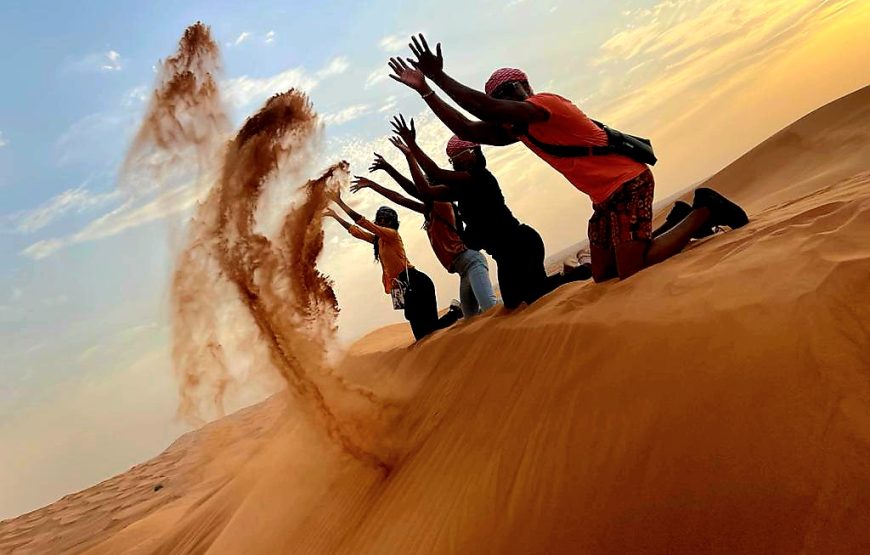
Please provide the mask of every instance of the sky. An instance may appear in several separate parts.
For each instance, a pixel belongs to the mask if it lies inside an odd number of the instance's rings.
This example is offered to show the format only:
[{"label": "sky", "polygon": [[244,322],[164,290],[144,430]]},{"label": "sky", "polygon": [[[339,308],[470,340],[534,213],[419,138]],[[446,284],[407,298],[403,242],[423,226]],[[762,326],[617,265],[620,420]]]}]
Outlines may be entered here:
[{"label": "sky", "polygon": [[[136,197],[116,185],[117,171],[145,107],[160,59],[170,55],[185,27],[198,20],[208,24],[223,50],[221,90],[236,127],[272,94],[295,86],[307,92],[326,127],[314,170],[345,158],[354,173],[365,173],[375,150],[399,162],[388,142],[388,118],[399,112],[417,119],[421,144],[441,163],[448,133],[413,92],[387,78],[387,57],[407,53],[408,35],[421,31],[443,44],[446,71],[459,80],[480,88],[492,70],[505,65],[525,69],[535,90],[556,92],[573,100],[587,113],[625,131],[652,138],[660,161],[655,170],[658,200],[711,175],[779,129],[821,105],[870,83],[870,42],[865,37],[870,18],[870,2],[858,0],[621,0],[610,2],[553,0],[484,0],[477,2],[322,1],[54,2],[12,0],[0,5],[0,68],[4,77],[0,92],[0,446],[0,519],[29,511],[121,471],[157,453],[190,427],[174,418],[177,396],[169,355],[168,282],[173,266],[172,239],[203,191],[192,188],[162,202]],[[591,206],[588,200],[521,146],[484,150],[516,216],[540,231],[551,254],[583,239]],[[344,345],[382,325],[402,320],[380,288],[380,274],[369,249],[331,224],[320,267],[334,278],[341,307],[340,337]],[[403,236],[412,262],[434,278],[441,306],[458,295],[457,277],[444,272],[431,252],[419,217],[400,210]],[[382,201],[369,191],[346,199],[370,215]]]}]

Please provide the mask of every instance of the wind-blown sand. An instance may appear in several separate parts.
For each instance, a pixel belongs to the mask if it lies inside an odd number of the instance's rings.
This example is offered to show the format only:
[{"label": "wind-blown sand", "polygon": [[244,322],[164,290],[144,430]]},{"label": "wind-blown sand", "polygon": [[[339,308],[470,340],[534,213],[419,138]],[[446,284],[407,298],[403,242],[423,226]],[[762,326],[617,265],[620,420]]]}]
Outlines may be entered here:
[{"label": "wind-blown sand", "polygon": [[[326,436],[316,418],[281,395],[183,436],[161,455],[118,476],[31,513],[0,523],[0,552],[175,553],[362,553],[771,552],[854,553],[870,549],[870,90],[869,86],[818,110],[770,138],[709,180],[709,184],[745,205],[753,220],[747,227],[694,244],[685,253],[622,282],[571,284],[513,315],[499,311],[441,332],[412,348],[406,324],[380,329],[357,342],[333,373],[320,376],[327,399],[354,438],[367,446],[387,468],[352,457]],[[349,397],[347,389],[368,394]]]}]

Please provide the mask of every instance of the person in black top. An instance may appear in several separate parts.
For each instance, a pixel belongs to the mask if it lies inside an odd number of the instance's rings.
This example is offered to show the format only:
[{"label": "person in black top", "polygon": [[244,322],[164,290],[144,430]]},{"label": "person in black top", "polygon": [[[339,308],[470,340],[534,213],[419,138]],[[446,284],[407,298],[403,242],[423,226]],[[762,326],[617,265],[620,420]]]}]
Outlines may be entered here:
[{"label": "person in black top", "polygon": [[416,185],[422,193],[434,199],[458,202],[460,214],[466,225],[464,236],[465,241],[487,251],[497,261],[499,282],[503,302],[507,308],[515,308],[524,302],[531,303],[550,290],[553,284],[547,277],[544,267],[545,251],[543,241],[537,231],[517,219],[507,206],[497,180],[486,168],[486,161],[479,144],[460,140],[455,136],[448,141],[447,152],[454,170],[441,169],[416,143],[416,131],[412,119],[409,126],[401,115],[393,119],[393,128],[398,137],[391,138],[391,142],[405,154]]}]

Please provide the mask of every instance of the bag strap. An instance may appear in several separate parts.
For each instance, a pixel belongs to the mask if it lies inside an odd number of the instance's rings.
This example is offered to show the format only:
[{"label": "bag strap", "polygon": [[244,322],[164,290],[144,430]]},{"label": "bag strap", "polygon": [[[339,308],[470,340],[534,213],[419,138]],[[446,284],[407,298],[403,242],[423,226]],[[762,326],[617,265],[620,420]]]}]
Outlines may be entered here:
[{"label": "bag strap", "polygon": [[[531,143],[544,152],[550,155],[563,158],[574,157],[601,156],[615,153],[613,146],[609,145],[593,146],[565,145],[556,145],[543,142],[533,136],[528,130],[527,126],[515,127],[515,132],[527,138]],[[600,128],[605,129],[602,123],[593,120]]]},{"label": "bag strap", "polygon": [[408,281],[406,285],[408,291],[410,291],[411,290],[410,279],[409,269],[407,255],[404,248],[404,246],[402,243],[402,250],[405,263],[405,274],[407,278]]}]

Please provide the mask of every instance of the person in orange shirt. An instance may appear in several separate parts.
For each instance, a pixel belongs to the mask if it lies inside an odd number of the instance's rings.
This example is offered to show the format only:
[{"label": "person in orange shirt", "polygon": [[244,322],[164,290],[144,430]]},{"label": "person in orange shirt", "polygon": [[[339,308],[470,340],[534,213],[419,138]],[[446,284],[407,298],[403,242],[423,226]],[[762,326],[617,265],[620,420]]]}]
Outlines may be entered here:
[{"label": "person in orange shirt", "polygon": [[[515,68],[504,68],[493,72],[482,93],[457,82],[444,72],[440,43],[433,54],[424,37],[412,37],[411,49],[417,60],[410,60],[412,67],[399,58],[391,58],[389,64],[394,73],[391,77],[417,91],[437,116],[462,139],[490,145],[505,145],[522,142],[539,157],[565,176],[569,182],[592,199],[594,212],[588,227],[593,278],[599,282],[616,276],[624,278],[679,253],[691,239],[708,235],[711,228],[718,226],[737,228],[747,224],[748,218],[740,207],[709,188],[697,188],[691,211],[668,231],[653,238],[652,225],[653,175],[646,165],[626,156],[609,151],[607,134],[570,101],[555,94],[533,92],[525,73]],[[472,121],[444,101],[428,86],[427,77],[463,108],[481,121]]]},{"label": "person in orange shirt", "polygon": [[450,273],[458,274],[460,278],[459,298],[464,318],[469,318],[488,310],[498,303],[491,284],[486,258],[477,250],[468,246],[462,238],[462,221],[457,218],[455,206],[452,202],[437,201],[422,194],[411,180],[401,173],[380,155],[376,153],[374,161],[368,171],[373,172],[381,170],[391,176],[412,199],[383,186],[366,177],[356,176],[350,189],[354,194],[364,189],[371,189],[399,205],[422,214],[424,218],[424,226],[434,253],[444,268]]},{"label": "person in orange shirt", "polygon": [[368,220],[343,202],[339,193],[331,194],[331,199],[353,220],[354,224],[342,219],[332,208],[327,208],[325,215],[334,219],[344,227],[351,235],[373,245],[375,260],[379,262],[382,268],[382,281],[385,293],[393,297],[394,308],[404,310],[404,316],[411,326],[415,339],[420,340],[434,331],[448,327],[457,321],[461,315],[460,307],[452,304],[445,315],[439,318],[434,284],[428,276],[414,267],[407,258],[401,237],[398,232],[399,222],[397,213],[391,208],[384,206],[378,208],[374,223]]}]

